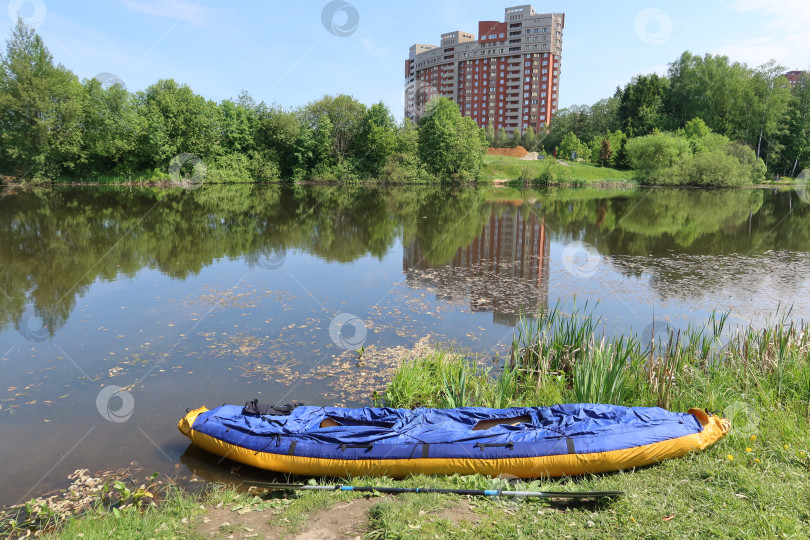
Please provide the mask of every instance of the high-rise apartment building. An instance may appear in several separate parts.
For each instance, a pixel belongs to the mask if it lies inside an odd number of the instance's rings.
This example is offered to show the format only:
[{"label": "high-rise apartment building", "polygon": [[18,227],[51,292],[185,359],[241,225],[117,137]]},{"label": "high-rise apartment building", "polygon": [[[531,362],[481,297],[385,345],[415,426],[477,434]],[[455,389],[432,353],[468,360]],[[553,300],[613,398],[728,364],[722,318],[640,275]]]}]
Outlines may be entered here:
[{"label": "high-rise apartment building", "polygon": [[497,131],[502,127],[509,133],[519,130],[522,134],[529,125],[536,131],[549,124],[556,110],[559,99],[559,83],[564,13],[536,14],[531,4],[505,8],[505,21],[479,21],[478,38],[472,33],[459,31],[442,34],[440,46],[418,43],[410,47],[409,59],[405,61],[405,115],[415,121],[424,116],[427,103],[433,96],[444,96],[453,100],[459,105],[462,115],[473,118],[480,127],[485,127],[491,122]]},{"label": "high-rise apartment building", "polygon": [[806,72],[802,71],[794,70],[795,71],[790,71],[784,74],[784,75],[788,80],[791,86],[791,87],[795,87],[801,83]]}]

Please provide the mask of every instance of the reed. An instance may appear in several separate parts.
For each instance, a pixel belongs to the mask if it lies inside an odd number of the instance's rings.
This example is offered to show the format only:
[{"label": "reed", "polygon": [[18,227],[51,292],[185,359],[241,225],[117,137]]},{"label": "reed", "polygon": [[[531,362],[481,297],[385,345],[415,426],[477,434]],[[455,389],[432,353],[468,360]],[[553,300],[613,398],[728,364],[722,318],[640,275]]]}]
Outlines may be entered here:
[{"label": "reed", "polygon": [[686,408],[697,405],[719,409],[741,401],[760,402],[770,407],[799,400],[804,415],[810,417],[810,333],[807,324],[791,322],[788,310],[761,329],[751,325],[733,330],[728,327],[729,313],[712,313],[705,324],[691,324],[684,330],[672,330],[651,343],[644,343],[634,334],[607,337],[603,322],[587,306],[566,310],[559,304],[532,317],[522,314],[515,331],[509,356],[502,369],[482,367],[477,361],[449,352],[440,352],[403,364],[378,404],[401,407],[433,407],[484,406],[500,408],[515,406],[541,406],[564,402],[597,402],[635,406],[658,406],[664,408]]},{"label": "reed", "polygon": [[633,338],[626,339],[622,337],[608,345],[602,342],[597,345],[591,344],[588,356],[581,359],[573,366],[572,374],[573,384],[573,393],[576,401],[582,403],[595,403],[618,404],[623,403],[629,391],[626,382],[626,370],[634,365],[632,354],[638,347]]}]

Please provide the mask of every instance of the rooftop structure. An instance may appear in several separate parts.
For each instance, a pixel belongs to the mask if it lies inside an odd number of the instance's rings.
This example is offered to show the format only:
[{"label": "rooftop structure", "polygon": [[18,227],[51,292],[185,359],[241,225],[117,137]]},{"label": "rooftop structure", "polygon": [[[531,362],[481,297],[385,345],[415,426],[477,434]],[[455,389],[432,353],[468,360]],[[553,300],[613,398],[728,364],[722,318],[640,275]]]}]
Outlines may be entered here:
[{"label": "rooftop structure", "polygon": [[410,47],[409,57],[405,62],[405,115],[416,122],[424,115],[427,102],[435,96],[445,96],[458,104],[462,114],[474,119],[480,128],[492,123],[496,131],[503,127],[509,133],[519,130],[522,134],[529,125],[536,131],[548,125],[557,109],[563,32],[565,17],[563,13],[537,14],[530,4],[505,8],[504,21],[479,21],[478,38],[471,32],[453,31],[441,35],[440,45],[417,43]]}]

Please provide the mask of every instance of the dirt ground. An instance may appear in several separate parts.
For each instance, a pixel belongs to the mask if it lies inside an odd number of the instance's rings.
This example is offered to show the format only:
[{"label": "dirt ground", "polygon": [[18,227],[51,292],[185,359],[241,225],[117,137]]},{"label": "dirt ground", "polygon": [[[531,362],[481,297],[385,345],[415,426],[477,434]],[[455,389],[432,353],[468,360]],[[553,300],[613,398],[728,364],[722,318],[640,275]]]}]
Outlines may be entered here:
[{"label": "dirt ground", "polygon": [[[285,523],[278,522],[277,513],[272,509],[242,513],[236,512],[226,507],[216,508],[208,508],[196,524],[196,530],[207,538],[220,539],[303,540],[331,540],[360,539],[371,530],[368,514],[370,509],[383,499],[379,497],[353,499],[316,512],[310,515],[302,529],[296,532],[291,532]],[[463,521],[477,523],[480,519],[466,503],[442,509],[434,518],[444,518],[457,523]]]},{"label": "dirt ground", "polygon": [[488,155],[496,155],[501,156],[516,157],[521,158],[527,155],[528,151],[521,146],[518,146],[513,148],[490,148],[486,151]]}]

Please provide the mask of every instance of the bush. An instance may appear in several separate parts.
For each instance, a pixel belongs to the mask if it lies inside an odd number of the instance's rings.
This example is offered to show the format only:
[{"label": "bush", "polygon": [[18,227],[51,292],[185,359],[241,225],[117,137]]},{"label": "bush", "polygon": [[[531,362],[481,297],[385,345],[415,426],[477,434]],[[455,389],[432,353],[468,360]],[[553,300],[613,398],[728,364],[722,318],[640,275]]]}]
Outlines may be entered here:
[{"label": "bush", "polygon": [[631,167],[636,170],[640,181],[645,184],[669,184],[678,183],[675,166],[679,164],[684,157],[690,157],[691,153],[689,143],[686,139],[666,133],[658,133],[632,139],[627,142],[626,148]]},{"label": "bush", "polygon": [[570,183],[573,178],[573,173],[571,169],[558,163],[556,160],[545,159],[533,182],[543,186],[551,184]]},{"label": "bush", "polygon": [[421,166],[417,157],[413,154],[395,153],[387,158],[386,163],[380,172],[378,179],[386,182],[401,183],[425,181],[430,180],[429,176]]},{"label": "bush", "polygon": [[590,159],[591,155],[591,150],[588,145],[580,141],[578,137],[572,132],[570,132],[564,136],[560,144],[559,149],[558,156],[563,159],[571,159],[572,152],[577,152],[577,158],[582,159],[586,161]]},{"label": "bush", "polygon": [[748,168],[751,182],[756,183],[762,182],[765,178],[767,170],[765,164],[761,158],[757,158],[754,150],[745,144],[738,142],[727,144],[725,148],[726,153],[738,160],[742,165]]},{"label": "bush", "polygon": [[710,150],[700,152],[693,157],[684,157],[678,167],[674,169],[675,173],[674,177],[682,184],[705,187],[727,187],[744,185],[750,183],[750,176],[747,169],[736,159],[723,150]]},{"label": "bush", "polygon": [[220,157],[207,168],[206,181],[214,183],[245,183],[275,181],[279,179],[279,171],[276,163],[260,154],[254,152],[249,156],[243,153],[229,154]]}]

